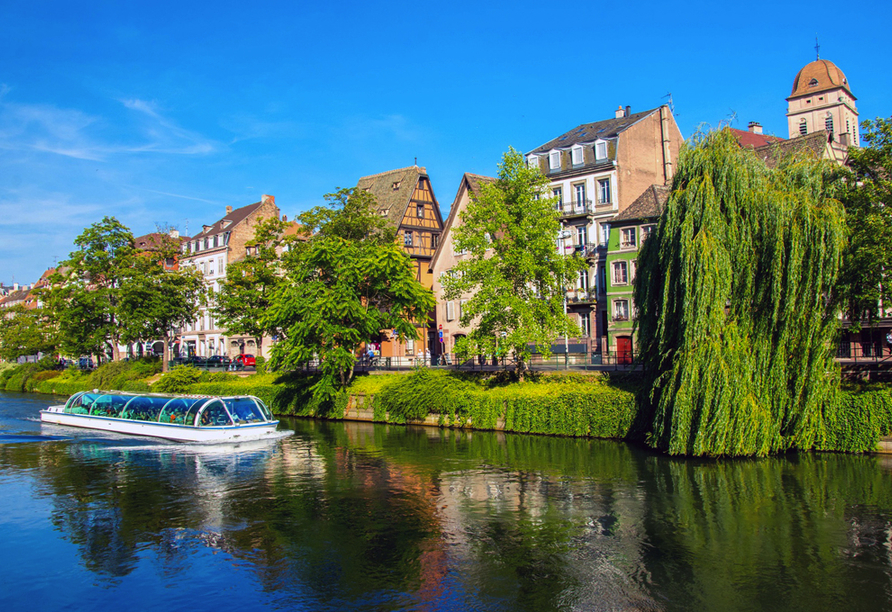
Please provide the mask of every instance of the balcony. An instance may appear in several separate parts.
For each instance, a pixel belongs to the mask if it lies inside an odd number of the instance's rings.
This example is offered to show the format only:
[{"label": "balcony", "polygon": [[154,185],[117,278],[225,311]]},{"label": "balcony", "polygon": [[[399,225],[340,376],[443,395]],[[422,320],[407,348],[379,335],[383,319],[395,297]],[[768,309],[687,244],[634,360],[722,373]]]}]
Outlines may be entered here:
[{"label": "balcony", "polygon": [[567,218],[592,215],[595,211],[595,203],[591,200],[587,199],[581,202],[566,202],[559,208],[562,217]]},{"label": "balcony", "polygon": [[590,291],[579,289],[579,290],[567,292],[567,300],[568,304],[592,304],[596,302],[596,294],[594,291]]}]

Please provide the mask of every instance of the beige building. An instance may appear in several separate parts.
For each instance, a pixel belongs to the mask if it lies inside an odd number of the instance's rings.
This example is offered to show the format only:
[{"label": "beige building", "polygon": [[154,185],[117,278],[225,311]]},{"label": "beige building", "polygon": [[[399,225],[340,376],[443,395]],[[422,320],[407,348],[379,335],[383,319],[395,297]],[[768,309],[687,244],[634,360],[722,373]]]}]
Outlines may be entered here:
[{"label": "beige building", "polygon": [[201,231],[183,244],[181,265],[191,265],[200,270],[209,292],[210,304],[202,308],[197,319],[189,323],[181,333],[179,351],[181,355],[194,355],[207,357],[217,355],[233,356],[243,353],[268,356],[271,342],[267,339],[263,340],[262,353],[258,352],[256,339],[248,336],[232,336],[218,326],[212,311],[214,295],[219,292],[229,264],[245,258],[259,220],[280,216],[273,196],[263,195],[261,201],[250,205],[235,209],[231,206],[226,206],[226,216],[211,224],[203,226]]},{"label": "beige building", "polygon": [[845,74],[830,61],[818,59],[804,66],[795,77],[791,95],[787,98],[788,106],[787,114],[789,137],[804,136],[820,130],[826,130],[830,135],[830,141],[846,146],[859,146],[859,136],[858,113],[855,103],[856,99],[851,91]]},{"label": "beige building", "polygon": [[[370,192],[376,198],[379,214],[387,218],[397,230],[398,240],[412,260],[416,271],[416,277],[423,286],[430,289],[433,285],[431,262],[439,243],[443,228],[441,212],[425,168],[413,166],[359,178],[357,188]],[[379,344],[382,358],[413,358],[419,354],[425,355],[428,350],[434,356],[439,349],[434,312],[429,320],[417,322],[420,338],[416,341],[399,342],[389,331],[382,331],[380,337],[371,339],[373,343]]]},{"label": "beige building", "polygon": [[[442,280],[458,262],[467,256],[454,247],[452,230],[461,224],[461,215],[473,197],[479,196],[480,184],[494,182],[495,178],[465,173],[462,178],[448,217],[443,228],[443,237],[433,256],[430,269],[432,276],[434,293],[437,298],[436,315],[437,341],[440,345],[436,354],[452,354],[457,340],[470,332],[470,328],[463,327],[459,321],[465,299],[445,300]],[[442,343],[440,339],[440,332],[442,332]]]},{"label": "beige building", "polygon": [[[580,252],[589,262],[589,267],[568,285],[568,313],[582,331],[582,337],[573,340],[573,346],[597,353],[606,348],[608,320],[606,297],[606,257],[610,222],[653,185],[666,185],[672,181],[674,164],[684,140],[669,107],[665,106],[633,114],[628,106],[617,110],[614,118],[577,126],[526,154],[528,164],[537,167],[549,178],[551,193],[557,199],[564,229],[557,245],[558,252],[567,255]],[[562,342],[554,348],[562,350]]]}]

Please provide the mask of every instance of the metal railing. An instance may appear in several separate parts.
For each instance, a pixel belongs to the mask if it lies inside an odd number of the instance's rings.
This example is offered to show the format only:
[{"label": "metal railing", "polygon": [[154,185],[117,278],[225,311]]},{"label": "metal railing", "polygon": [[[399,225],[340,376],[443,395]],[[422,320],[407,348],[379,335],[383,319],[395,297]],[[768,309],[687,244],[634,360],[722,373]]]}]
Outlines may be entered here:
[{"label": "metal railing", "polygon": [[842,341],[837,343],[835,359],[842,361],[865,362],[878,362],[887,361],[892,362],[892,348],[886,342],[880,341],[853,342],[847,341]]}]

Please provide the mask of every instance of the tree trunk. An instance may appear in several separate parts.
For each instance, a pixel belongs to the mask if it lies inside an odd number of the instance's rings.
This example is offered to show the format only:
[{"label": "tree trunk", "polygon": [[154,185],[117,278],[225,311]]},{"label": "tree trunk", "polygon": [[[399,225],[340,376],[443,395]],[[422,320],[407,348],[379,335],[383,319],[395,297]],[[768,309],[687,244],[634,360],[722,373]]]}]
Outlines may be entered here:
[{"label": "tree trunk", "polygon": [[163,342],[162,363],[162,373],[167,373],[169,370],[169,336],[166,334],[164,334],[162,342]]}]

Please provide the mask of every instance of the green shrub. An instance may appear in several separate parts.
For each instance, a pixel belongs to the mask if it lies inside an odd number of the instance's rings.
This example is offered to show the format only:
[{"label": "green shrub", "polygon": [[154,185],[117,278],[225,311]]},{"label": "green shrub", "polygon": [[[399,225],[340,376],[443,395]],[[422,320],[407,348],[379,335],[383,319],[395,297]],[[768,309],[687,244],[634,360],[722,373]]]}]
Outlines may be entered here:
[{"label": "green shrub", "polygon": [[402,422],[409,420],[422,420],[430,414],[453,410],[452,403],[460,401],[463,396],[473,388],[472,384],[446,371],[419,368],[410,375],[395,377],[375,396],[381,408],[387,412],[391,420]]},{"label": "green shrub", "polygon": [[190,386],[200,381],[202,372],[196,368],[189,365],[178,365],[173,368],[158,381],[152,385],[152,390],[157,392],[178,393],[185,393]]},{"label": "green shrub", "polygon": [[123,390],[129,382],[143,380],[161,372],[161,363],[159,359],[146,357],[138,360],[110,362],[102,365],[89,375],[89,383],[91,387],[106,390]]}]

